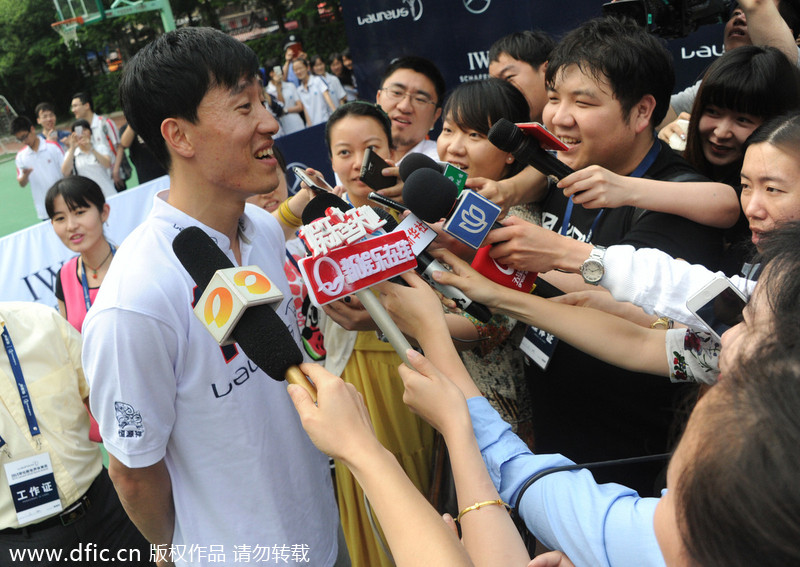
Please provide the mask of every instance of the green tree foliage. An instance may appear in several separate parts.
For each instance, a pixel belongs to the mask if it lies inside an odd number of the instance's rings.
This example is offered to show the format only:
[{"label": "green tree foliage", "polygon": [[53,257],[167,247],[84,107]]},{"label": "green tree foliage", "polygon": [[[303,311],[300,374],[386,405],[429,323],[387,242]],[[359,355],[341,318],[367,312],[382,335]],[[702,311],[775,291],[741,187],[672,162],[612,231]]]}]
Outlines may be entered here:
[{"label": "green tree foliage", "polygon": [[308,54],[320,54],[325,60],[331,53],[343,51],[347,46],[344,25],[340,20],[310,28],[294,30],[289,33],[282,33],[278,32],[246,42],[257,54],[262,64],[272,58],[277,58],[280,64],[283,64],[285,59],[283,46],[288,40],[290,34],[302,43],[304,51]]},{"label": "green tree foliage", "polygon": [[[159,12],[147,12],[112,18],[78,28],[78,42],[67,47],[50,25],[59,18],[51,0],[0,0],[0,65],[0,95],[4,95],[19,113],[34,118],[33,111],[37,102],[48,101],[55,105],[60,119],[67,122],[70,118],[69,105],[74,92],[86,91],[93,97],[96,111],[108,114],[120,109],[117,91],[121,72],[108,72],[105,59],[110,50],[121,52],[123,65],[142,47],[163,31]],[[318,53],[324,57],[347,46],[344,26],[340,19],[322,24],[310,17],[313,27],[284,32],[280,31],[248,42],[263,62],[274,56],[282,63],[284,59],[283,47],[291,33],[302,43],[307,54]],[[219,28],[218,11],[228,0],[170,0],[176,21],[191,25],[208,25]],[[283,0],[259,0],[267,9],[270,18],[283,22],[292,19]],[[329,5],[338,13],[339,1],[328,1]],[[316,2],[305,1],[309,15],[312,5],[316,11]],[[106,7],[110,7],[112,0],[104,0]]]},{"label": "green tree foliage", "polygon": [[0,0],[0,43],[3,47],[0,51],[0,93],[6,97],[20,114],[25,114],[32,118],[35,105],[42,101],[51,101],[64,112],[69,104],[69,98],[80,82],[80,74],[59,36],[49,25],[59,18],[51,0]]}]

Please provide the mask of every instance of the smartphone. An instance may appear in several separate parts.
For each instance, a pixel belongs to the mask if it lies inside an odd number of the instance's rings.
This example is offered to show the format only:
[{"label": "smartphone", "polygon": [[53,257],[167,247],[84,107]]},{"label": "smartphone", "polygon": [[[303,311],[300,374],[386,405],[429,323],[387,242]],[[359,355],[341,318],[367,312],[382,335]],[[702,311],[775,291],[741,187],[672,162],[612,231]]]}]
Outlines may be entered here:
[{"label": "smartphone", "polygon": [[545,126],[537,122],[529,122],[525,123],[516,123],[516,126],[520,128],[527,135],[535,137],[539,142],[541,147],[546,150],[566,151],[570,148],[546,129]]},{"label": "smartphone", "polygon": [[76,135],[80,137],[81,135],[82,137],[83,130],[83,126],[79,126],[76,126],[74,130]]},{"label": "smartphone", "polygon": [[360,172],[360,180],[374,190],[378,190],[394,186],[397,182],[397,177],[387,177],[380,174],[383,169],[391,166],[368,147],[365,153]]},{"label": "smartphone", "polygon": [[711,281],[688,299],[686,304],[688,309],[704,322],[718,341],[726,330],[742,321],[742,312],[747,302],[745,296],[726,278],[720,277]]},{"label": "smartphone", "polygon": [[318,176],[312,178],[306,171],[299,167],[296,166],[291,169],[295,175],[312,190],[316,192],[327,193],[332,193],[333,189],[325,180]]}]

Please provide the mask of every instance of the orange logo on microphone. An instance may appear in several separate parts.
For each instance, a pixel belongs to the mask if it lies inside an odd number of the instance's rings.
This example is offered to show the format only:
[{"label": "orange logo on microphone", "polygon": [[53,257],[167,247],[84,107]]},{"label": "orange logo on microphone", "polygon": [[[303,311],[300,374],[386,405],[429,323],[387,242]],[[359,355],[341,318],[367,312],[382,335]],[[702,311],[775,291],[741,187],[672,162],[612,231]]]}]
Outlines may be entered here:
[{"label": "orange logo on microphone", "polygon": [[[206,324],[209,325],[213,322],[219,327],[224,326],[228,321],[232,313],[233,303],[233,299],[230,291],[223,287],[217,287],[208,296],[205,303],[204,315]],[[216,298],[219,298],[219,308],[215,316],[214,312],[214,303]]]},{"label": "orange logo on microphone", "polygon": [[[245,287],[249,293],[256,295],[267,293],[272,286],[270,280],[263,275],[253,271],[243,270],[236,273],[233,279],[235,284],[242,287]],[[247,279],[253,275],[254,283],[247,284]]]}]

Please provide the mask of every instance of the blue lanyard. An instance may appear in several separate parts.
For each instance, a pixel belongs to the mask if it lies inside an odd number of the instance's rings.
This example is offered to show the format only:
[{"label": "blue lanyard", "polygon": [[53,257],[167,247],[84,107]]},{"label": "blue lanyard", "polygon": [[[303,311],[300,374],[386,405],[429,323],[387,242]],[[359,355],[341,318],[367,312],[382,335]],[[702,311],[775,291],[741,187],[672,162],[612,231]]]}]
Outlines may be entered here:
[{"label": "blue lanyard", "polygon": [[[86,267],[84,262],[84,268],[81,274],[81,281],[85,303],[87,313],[92,305],[90,298],[90,295],[88,283],[86,276]],[[113,245],[109,244],[111,250],[112,260],[116,250]]]},{"label": "blue lanyard", "polygon": [[9,360],[18,389],[28,424],[31,436],[35,438],[40,432],[29,393],[16,352],[7,329],[4,324],[3,329],[2,338]]},{"label": "blue lanyard", "polygon": [[[660,145],[657,139],[653,143],[644,158],[628,177],[642,177],[646,171],[650,168],[658,156],[660,149]],[[561,227],[560,234],[566,236],[568,229],[574,206],[572,199],[569,199],[565,210],[564,218]],[[593,234],[600,220],[604,213],[605,209],[600,209],[594,220],[586,237],[586,241],[590,243]]]},{"label": "blue lanyard", "polygon": [[303,273],[300,270],[298,262],[288,250],[285,250],[286,255],[288,259],[297,270],[298,272]]}]

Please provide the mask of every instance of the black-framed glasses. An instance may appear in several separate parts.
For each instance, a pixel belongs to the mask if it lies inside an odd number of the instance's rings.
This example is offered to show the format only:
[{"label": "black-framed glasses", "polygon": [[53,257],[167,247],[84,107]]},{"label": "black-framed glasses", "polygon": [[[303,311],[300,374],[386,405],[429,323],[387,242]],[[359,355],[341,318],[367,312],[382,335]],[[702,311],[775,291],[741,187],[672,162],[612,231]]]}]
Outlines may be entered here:
[{"label": "black-framed glasses", "polygon": [[26,132],[26,133],[20,136],[15,136],[16,140],[20,143],[24,143],[28,137],[29,136],[29,132]]},{"label": "black-framed glasses", "polygon": [[412,104],[416,107],[422,109],[429,105],[436,106],[436,102],[432,100],[429,96],[417,93],[412,93],[402,89],[394,87],[385,87],[379,90],[384,92],[389,99],[394,102],[399,102],[407,96],[409,97]]}]

